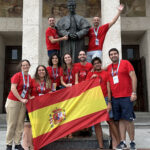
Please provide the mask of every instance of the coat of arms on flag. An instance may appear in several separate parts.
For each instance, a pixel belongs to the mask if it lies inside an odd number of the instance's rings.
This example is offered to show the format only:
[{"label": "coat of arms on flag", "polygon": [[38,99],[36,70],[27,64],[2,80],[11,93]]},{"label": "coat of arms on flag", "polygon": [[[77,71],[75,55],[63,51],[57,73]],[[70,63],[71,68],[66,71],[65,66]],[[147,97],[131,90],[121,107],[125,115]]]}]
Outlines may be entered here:
[{"label": "coat of arms on flag", "polygon": [[52,111],[52,113],[48,116],[50,117],[50,121],[51,127],[54,127],[54,125],[58,124],[64,120],[65,120],[66,115],[65,114],[65,109],[57,108],[56,109]]}]

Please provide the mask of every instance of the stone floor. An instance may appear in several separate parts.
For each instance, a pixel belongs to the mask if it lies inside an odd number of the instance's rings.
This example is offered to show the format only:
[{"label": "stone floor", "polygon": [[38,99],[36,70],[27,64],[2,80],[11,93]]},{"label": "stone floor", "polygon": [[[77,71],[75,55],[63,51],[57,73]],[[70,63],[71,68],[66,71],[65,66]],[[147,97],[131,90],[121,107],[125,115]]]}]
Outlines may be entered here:
[{"label": "stone floor", "polygon": [[[139,150],[150,150],[150,128],[137,128],[135,131],[135,137],[136,145],[138,149]],[[0,130],[0,150],[5,150],[5,140],[6,132],[6,128],[1,127]],[[106,134],[108,133],[108,129],[107,128],[103,128],[103,132],[107,133]],[[127,135],[127,145],[129,142],[128,136]]]}]

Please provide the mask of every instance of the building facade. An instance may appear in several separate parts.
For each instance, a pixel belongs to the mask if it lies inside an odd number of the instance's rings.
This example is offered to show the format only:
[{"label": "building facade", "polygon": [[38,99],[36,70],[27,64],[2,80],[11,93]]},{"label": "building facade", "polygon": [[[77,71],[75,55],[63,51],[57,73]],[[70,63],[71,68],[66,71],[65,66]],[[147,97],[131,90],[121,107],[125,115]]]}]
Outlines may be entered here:
[{"label": "building facade", "polygon": [[[47,62],[48,60],[45,42],[45,31],[48,26],[47,17],[51,14],[56,16],[56,20],[63,16],[68,14],[67,8],[66,4],[67,0],[23,0],[0,0],[0,67],[1,71],[0,78],[0,114],[5,112],[4,106],[6,99],[8,93],[10,89],[10,78],[17,70],[17,65],[21,59],[28,59],[31,63],[31,69],[30,73],[33,75],[38,64],[43,64],[47,66]],[[124,3],[125,7],[124,11],[122,15],[115,25],[110,29],[107,35],[104,43],[103,52],[103,65],[105,66],[109,64],[110,62],[108,55],[109,49],[114,47],[118,49],[120,53],[120,57],[124,59],[128,59],[133,65],[135,69],[138,79],[138,89],[137,87],[138,99],[135,105],[135,110],[143,112],[144,111],[150,111],[150,42],[150,0],[90,0],[83,0],[81,1],[77,0],[77,4],[76,13],[84,17],[91,23],[93,16],[101,16],[101,23],[104,24],[112,20],[112,18],[116,15],[118,7],[120,3]],[[85,43],[88,44],[88,38]]]}]

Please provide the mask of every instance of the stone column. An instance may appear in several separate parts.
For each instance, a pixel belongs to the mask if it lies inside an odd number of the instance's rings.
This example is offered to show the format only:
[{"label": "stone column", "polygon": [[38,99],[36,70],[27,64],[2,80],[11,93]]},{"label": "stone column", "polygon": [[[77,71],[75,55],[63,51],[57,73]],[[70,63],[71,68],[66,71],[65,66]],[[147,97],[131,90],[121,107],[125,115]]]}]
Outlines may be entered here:
[{"label": "stone column", "polygon": [[146,17],[150,17],[150,8],[149,10],[150,6],[150,0],[146,0],[146,5],[145,3],[146,9]]},{"label": "stone column", "polygon": [[42,0],[24,0],[23,3],[23,34],[22,55],[22,59],[28,59],[31,63],[30,74],[33,75],[38,64],[40,64],[40,58],[42,51],[41,47],[42,29]]},{"label": "stone column", "polygon": [[[110,63],[112,62],[110,60],[108,54],[109,49],[113,48],[117,48],[118,49],[120,54],[120,58],[122,58],[121,43],[121,24],[120,17],[117,22],[110,28],[106,36],[103,48],[103,65],[105,66],[109,64]],[[110,22],[114,18],[117,13],[117,8],[120,4],[120,0],[101,0],[101,4],[102,24],[105,24]]]}]

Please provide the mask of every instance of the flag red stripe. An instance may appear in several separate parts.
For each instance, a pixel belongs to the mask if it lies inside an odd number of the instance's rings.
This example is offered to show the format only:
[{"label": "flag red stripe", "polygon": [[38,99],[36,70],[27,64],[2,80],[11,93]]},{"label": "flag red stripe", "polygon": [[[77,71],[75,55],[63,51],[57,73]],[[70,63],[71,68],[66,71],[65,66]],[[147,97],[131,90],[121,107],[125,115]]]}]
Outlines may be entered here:
[{"label": "flag red stripe", "polygon": [[81,130],[84,128],[87,128],[103,121],[107,121],[109,120],[109,116],[107,111],[106,109],[101,111],[100,111],[83,117],[72,121],[68,123],[62,125],[48,133],[42,135],[38,137],[33,139],[34,146],[34,150],[38,150],[43,147],[67,135],[76,131]]},{"label": "flag red stripe", "polygon": [[87,90],[100,85],[98,79],[94,79],[90,80],[84,81],[78,84],[73,86],[74,87],[62,89],[57,91],[53,93],[49,93],[39,97],[34,98],[36,99],[30,100],[29,100],[27,104],[26,104],[28,112],[31,112],[38,109],[54,104],[61,102],[65,100],[67,100],[74,97],[78,96]]}]

